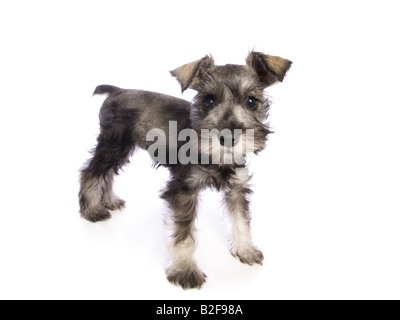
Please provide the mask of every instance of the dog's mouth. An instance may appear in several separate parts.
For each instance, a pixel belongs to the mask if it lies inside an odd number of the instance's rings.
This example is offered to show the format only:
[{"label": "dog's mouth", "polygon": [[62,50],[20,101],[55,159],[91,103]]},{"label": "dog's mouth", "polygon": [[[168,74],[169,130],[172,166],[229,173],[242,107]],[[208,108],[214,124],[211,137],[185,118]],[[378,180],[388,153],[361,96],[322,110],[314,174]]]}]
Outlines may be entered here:
[{"label": "dog's mouth", "polygon": [[209,164],[226,165],[240,165],[245,164],[247,154],[255,152],[254,133],[253,131],[247,130],[236,129],[232,132],[232,130],[210,131],[210,134],[204,134],[201,136],[199,148],[203,159],[208,158]]}]

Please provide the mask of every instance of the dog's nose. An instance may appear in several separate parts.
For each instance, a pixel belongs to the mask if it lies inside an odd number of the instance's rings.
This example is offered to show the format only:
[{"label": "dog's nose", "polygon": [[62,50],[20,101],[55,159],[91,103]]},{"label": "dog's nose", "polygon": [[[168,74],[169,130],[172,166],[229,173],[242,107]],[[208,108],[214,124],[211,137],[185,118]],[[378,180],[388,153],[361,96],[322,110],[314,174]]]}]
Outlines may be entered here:
[{"label": "dog's nose", "polygon": [[222,134],[219,139],[221,145],[224,146],[225,138]]},{"label": "dog's nose", "polygon": [[[235,137],[233,133],[229,134],[220,134],[219,137],[219,141],[221,146],[227,146],[227,147],[236,145],[236,144],[238,141],[238,139],[235,139]],[[227,140],[228,139],[230,140]]]}]

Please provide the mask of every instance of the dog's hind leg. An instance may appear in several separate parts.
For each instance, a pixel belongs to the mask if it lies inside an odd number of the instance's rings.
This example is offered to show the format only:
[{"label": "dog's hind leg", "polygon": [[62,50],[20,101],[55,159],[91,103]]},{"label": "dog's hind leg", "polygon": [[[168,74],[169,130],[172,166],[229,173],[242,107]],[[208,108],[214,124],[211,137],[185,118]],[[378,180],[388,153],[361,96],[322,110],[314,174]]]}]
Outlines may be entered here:
[{"label": "dog's hind leg", "polygon": [[112,188],[114,176],[123,165],[128,162],[130,151],[121,152],[114,147],[101,142],[102,138],[99,136],[99,143],[94,152],[94,155],[87,165],[81,172],[79,199],[81,216],[86,219],[93,222],[105,220],[111,217],[109,210],[114,210],[121,209],[125,206],[125,202],[114,195]]},{"label": "dog's hind leg", "polygon": [[93,153],[93,157],[89,160],[87,165],[81,172],[79,199],[81,216],[86,219],[93,222],[105,220],[111,217],[109,210],[115,210],[124,208],[125,202],[115,196],[112,190],[114,175],[118,173],[122,166],[128,162],[135,146],[131,126],[124,119],[130,119],[121,116],[117,106],[112,104],[103,106],[100,115],[101,132],[98,138],[98,143]]}]

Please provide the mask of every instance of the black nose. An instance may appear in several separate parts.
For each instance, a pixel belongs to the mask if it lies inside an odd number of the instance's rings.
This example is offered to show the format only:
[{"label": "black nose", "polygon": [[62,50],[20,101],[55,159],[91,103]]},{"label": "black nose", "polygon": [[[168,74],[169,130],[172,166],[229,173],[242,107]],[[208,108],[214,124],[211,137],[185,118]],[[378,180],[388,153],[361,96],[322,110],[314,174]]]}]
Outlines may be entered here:
[{"label": "black nose", "polygon": [[225,139],[224,136],[220,136],[219,140],[221,145],[223,146],[224,144]]},{"label": "black nose", "polygon": [[[219,139],[220,145],[223,146],[231,147],[235,145],[237,142],[233,134],[229,134],[225,135],[224,134],[220,134]],[[228,139],[230,140],[227,140]]]}]

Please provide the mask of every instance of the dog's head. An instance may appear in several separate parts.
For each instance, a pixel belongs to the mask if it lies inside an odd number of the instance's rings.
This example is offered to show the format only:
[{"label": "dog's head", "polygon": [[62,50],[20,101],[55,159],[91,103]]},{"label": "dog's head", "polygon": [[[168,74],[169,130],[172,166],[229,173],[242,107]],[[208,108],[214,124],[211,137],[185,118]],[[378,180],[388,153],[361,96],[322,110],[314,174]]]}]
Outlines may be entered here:
[{"label": "dog's head", "polygon": [[246,59],[246,65],[233,65],[215,66],[213,58],[208,56],[196,61],[184,65],[170,72],[181,84],[182,92],[189,88],[193,89],[198,92],[193,101],[191,108],[191,120],[192,126],[202,138],[200,148],[202,156],[215,156],[214,160],[220,163],[229,163],[229,157],[231,162],[238,163],[238,159],[249,152],[259,152],[264,148],[269,131],[268,126],[265,122],[268,115],[269,102],[264,95],[264,89],[283,80],[291,65],[291,61],[280,57],[267,55],[257,52],[251,52]]}]

